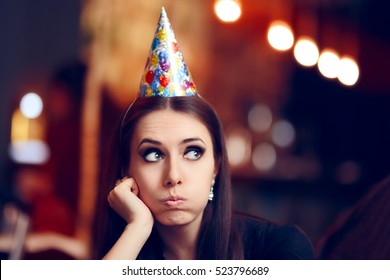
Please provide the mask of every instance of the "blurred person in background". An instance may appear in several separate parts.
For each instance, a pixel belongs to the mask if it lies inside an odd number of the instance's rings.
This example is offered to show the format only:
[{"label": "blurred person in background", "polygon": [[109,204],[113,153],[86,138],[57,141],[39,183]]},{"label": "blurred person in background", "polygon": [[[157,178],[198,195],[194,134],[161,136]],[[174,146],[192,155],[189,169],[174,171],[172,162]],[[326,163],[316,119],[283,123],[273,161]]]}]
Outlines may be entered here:
[{"label": "blurred person in background", "polygon": [[55,192],[52,175],[50,174],[45,166],[23,165],[16,166],[14,177],[14,191],[17,197],[28,206],[27,214],[29,218],[29,226],[25,240],[23,259],[73,259],[82,257],[83,252],[81,244],[72,238],[74,231],[72,211],[66,201]]},{"label": "blurred person in background", "polygon": [[15,189],[21,200],[30,205],[31,211],[31,231],[36,232],[46,232],[50,231],[60,233],[66,235],[72,235],[74,230],[71,211],[66,202],[56,194],[53,182],[53,177],[43,166],[20,166],[16,172],[15,177]]},{"label": "blurred person in background", "polygon": [[390,214],[390,176],[377,183],[360,201],[359,201],[352,207],[340,214],[336,222],[332,225],[319,243],[317,254],[319,259],[328,259],[339,260],[343,259],[354,260],[390,260],[390,224],[389,220]]},{"label": "blurred person in background", "polygon": [[51,154],[48,166],[52,175],[56,191],[70,206],[73,213],[77,213],[78,197],[79,191],[81,136],[81,114],[82,102],[84,94],[84,85],[86,74],[86,66],[82,63],[78,61],[62,65],[55,71],[50,79],[47,94],[47,105],[46,109],[47,117],[47,142],[49,146]]}]

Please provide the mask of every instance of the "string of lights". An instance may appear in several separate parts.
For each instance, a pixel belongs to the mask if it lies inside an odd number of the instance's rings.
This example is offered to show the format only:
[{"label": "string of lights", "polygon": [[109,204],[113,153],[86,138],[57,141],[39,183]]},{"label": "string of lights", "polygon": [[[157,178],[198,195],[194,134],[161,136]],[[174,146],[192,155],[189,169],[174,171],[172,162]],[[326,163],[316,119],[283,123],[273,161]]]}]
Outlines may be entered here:
[{"label": "string of lights", "polygon": [[[359,79],[360,72],[358,63],[355,58],[347,54],[339,54],[337,50],[329,48],[320,49],[317,42],[309,36],[299,36],[297,39],[293,29],[287,21],[276,19],[269,24],[267,35],[267,39],[270,46],[277,51],[284,52],[292,50],[296,61],[304,67],[317,67],[322,76],[328,79],[337,79],[342,84],[346,86],[354,86]],[[214,10],[217,17],[224,23],[233,23],[239,20],[242,14],[242,6],[240,0],[216,0],[214,6]]]}]

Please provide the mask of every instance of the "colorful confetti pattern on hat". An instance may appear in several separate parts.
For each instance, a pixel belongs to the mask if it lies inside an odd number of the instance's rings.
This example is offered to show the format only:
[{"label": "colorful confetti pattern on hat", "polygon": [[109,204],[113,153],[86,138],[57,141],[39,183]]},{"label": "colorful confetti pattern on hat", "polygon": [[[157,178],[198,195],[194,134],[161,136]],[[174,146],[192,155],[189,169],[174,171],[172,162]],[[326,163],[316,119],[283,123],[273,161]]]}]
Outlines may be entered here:
[{"label": "colorful confetti pattern on hat", "polygon": [[183,55],[180,51],[171,26],[164,8],[162,8],[157,28],[141,81],[139,95],[140,97],[161,96],[165,97],[184,96],[192,96],[197,95],[197,91],[190,73],[184,61]]}]

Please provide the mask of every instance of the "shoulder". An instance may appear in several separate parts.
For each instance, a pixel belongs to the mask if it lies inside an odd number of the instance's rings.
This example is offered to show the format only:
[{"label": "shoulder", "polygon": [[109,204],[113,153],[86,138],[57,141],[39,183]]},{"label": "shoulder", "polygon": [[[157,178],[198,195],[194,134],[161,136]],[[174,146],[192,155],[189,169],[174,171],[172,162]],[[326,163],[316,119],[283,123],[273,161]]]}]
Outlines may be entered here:
[{"label": "shoulder", "polygon": [[241,232],[243,244],[245,259],[313,259],[314,255],[312,244],[303,231],[298,227],[294,225],[284,225],[273,223],[264,219],[240,215],[235,217],[234,222],[239,231]]}]

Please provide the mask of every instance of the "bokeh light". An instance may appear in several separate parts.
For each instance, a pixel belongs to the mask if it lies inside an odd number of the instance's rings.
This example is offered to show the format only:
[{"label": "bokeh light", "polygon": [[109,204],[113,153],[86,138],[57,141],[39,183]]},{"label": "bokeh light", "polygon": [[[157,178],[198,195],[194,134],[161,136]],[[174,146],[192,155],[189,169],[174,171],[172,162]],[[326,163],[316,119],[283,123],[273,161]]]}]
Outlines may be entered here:
[{"label": "bokeh light", "polygon": [[20,102],[20,110],[21,112],[26,118],[31,119],[37,118],[42,112],[43,108],[43,102],[40,96],[37,94],[33,92],[29,92],[23,96]]},{"label": "bokeh light", "polygon": [[275,165],[277,157],[276,152],[274,148],[271,144],[267,143],[260,143],[255,147],[253,152],[252,159],[253,165],[260,171],[264,171],[262,172],[269,171]]},{"label": "bokeh light", "polygon": [[273,142],[278,146],[284,148],[289,146],[294,142],[296,133],[294,128],[291,123],[286,120],[277,120],[279,121],[275,122],[272,128],[271,135]]},{"label": "bokeh light", "polygon": [[321,54],[318,61],[318,68],[322,75],[325,77],[332,79],[337,77],[339,73],[340,59],[337,53],[337,52],[332,49],[324,49],[321,53]]},{"label": "bokeh light", "polygon": [[361,169],[360,165],[356,162],[351,160],[352,161],[347,161],[343,162],[337,167],[336,172],[336,178],[339,183],[344,184],[352,184],[358,182],[361,176]]},{"label": "bokeh light", "polygon": [[294,36],[291,28],[286,22],[282,21],[276,21],[272,22],[268,30],[268,34],[267,36],[269,44],[275,49],[280,51],[284,51],[288,50],[293,46],[294,42]]},{"label": "bokeh light", "polygon": [[245,128],[239,126],[235,126],[228,129],[226,133],[227,137],[226,138],[226,142],[229,162],[231,166],[236,167],[242,165],[246,163],[250,160],[251,150],[251,135],[249,131]]},{"label": "bokeh light", "polygon": [[295,58],[299,64],[300,64],[307,67],[313,66],[317,63],[319,56],[319,50],[316,43],[311,38],[307,37],[301,37],[297,42],[294,48],[294,54]]},{"label": "bokeh light", "polygon": [[221,21],[226,22],[234,22],[238,20],[240,18],[241,14],[241,8],[240,3],[236,0],[220,0],[216,1],[214,6],[214,10],[217,16]]},{"label": "bokeh light", "polygon": [[261,133],[268,131],[271,126],[272,122],[272,113],[269,107],[265,105],[261,104],[257,104],[251,108],[248,114],[248,122],[249,126],[254,132]]},{"label": "bokeh light", "polygon": [[338,79],[341,83],[348,86],[352,86],[355,85],[358,80],[359,76],[359,67],[355,60],[349,57],[344,57],[340,59]]},{"label": "bokeh light", "polygon": [[9,147],[9,155],[12,160],[18,163],[27,164],[43,164],[47,162],[50,156],[50,151],[48,145],[44,142],[40,140],[30,140],[26,141],[13,141]]}]

